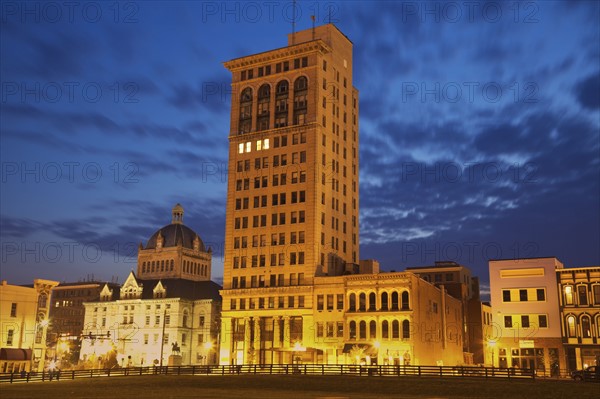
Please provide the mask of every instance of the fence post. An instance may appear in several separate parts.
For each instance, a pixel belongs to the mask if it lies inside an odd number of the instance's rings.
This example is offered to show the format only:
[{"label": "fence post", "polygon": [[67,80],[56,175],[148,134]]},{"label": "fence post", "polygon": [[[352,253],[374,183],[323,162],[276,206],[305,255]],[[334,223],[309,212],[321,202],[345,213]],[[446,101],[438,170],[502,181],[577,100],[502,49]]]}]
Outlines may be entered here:
[{"label": "fence post", "polygon": [[107,372],[107,376],[111,377],[110,376],[111,369],[108,369]]},{"label": "fence post", "polygon": [[439,368],[440,373],[440,377],[444,376],[443,375],[443,369],[441,365]]},{"label": "fence post", "polygon": [[418,366],[418,374],[420,378],[421,375],[421,366]]},{"label": "fence post", "polygon": [[11,372],[10,377],[10,381],[11,385],[13,383],[14,373],[15,372]]},{"label": "fence post", "polygon": [[195,365],[193,365],[192,368],[192,375],[195,375]]}]

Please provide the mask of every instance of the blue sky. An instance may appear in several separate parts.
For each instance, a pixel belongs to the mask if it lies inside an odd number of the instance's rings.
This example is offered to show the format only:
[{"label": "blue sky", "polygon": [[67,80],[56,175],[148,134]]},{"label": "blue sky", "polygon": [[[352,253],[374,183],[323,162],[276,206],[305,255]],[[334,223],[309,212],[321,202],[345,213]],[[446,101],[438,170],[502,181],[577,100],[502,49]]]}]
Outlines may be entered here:
[{"label": "blue sky", "polygon": [[[430,264],[437,260],[453,260],[472,268],[486,283],[488,258],[556,256],[570,267],[600,264],[600,54],[599,7],[596,1],[452,2],[322,2],[297,1],[296,30],[310,29],[312,14],[320,25],[331,19],[354,43],[354,84],[360,91],[361,258],[377,258],[385,271]],[[1,13],[1,205],[2,279],[25,284],[37,277],[74,281],[93,276],[106,280],[118,275],[121,281],[134,266],[137,245],[170,220],[170,208],[179,201],[185,207],[185,221],[214,249],[213,276],[222,276],[230,75],[221,62],[286,45],[294,15],[292,2],[79,2],[71,8],[62,2],[3,2]]]}]

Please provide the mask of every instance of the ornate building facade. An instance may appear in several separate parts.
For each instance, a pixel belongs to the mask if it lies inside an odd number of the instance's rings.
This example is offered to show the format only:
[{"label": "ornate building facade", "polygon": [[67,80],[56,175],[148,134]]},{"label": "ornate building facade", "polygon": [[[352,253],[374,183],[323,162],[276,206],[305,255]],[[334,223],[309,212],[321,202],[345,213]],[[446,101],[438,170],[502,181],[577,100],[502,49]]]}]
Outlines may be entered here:
[{"label": "ornate building facade", "polygon": [[559,287],[560,315],[563,341],[565,348],[568,369],[572,371],[581,369],[587,366],[600,366],[600,266],[593,267],[567,268],[556,270]]},{"label": "ornate building facade", "polygon": [[183,208],[178,204],[172,209],[172,223],[160,229],[152,235],[145,246],[140,243],[137,274],[132,271],[117,293],[108,284],[104,286],[98,301],[85,303],[85,319],[80,360],[89,362],[94,366],[106,366],[107,359],[111,359],[121,366],[179,365],[213,364],[217,363],[219,319],[221,309],[220,286],[210,280],[212,249],[207,249],[198,234],[183,224]]}]

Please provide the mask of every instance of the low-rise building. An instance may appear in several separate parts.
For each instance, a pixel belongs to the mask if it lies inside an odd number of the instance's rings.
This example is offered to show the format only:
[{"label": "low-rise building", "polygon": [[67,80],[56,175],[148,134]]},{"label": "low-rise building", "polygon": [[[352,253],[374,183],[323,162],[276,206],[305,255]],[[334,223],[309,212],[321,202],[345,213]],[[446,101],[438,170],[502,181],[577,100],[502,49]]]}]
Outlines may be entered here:
[{"label": "low-rise building", "polygon": [[[81,335],[83,331],[85,311],[84,302],[99,301],[101,291],[106,284],[112,289],[120,287],[117,283],[111,283],[96,281],[83,281],[79,282],[63,282],[53,288],[50,309],[50,322],[48,332],[47,341],[49,356],[61,360],[64,366],[71,362],[76,364],[81,346]],[[118,289],[113,292],[119,293]]]},{"label": "low-rise building", "polygon": [[588,366],[600,366],[600,266],[557,269],[556,274],[559,285],[560,319],[563,341],[565,347],[567,368],[571,371],[581,369]]},{"label": "low-rise building", "polygon": [[90,367],[124,366],[217,364],[218,354],[218,337],[221,302],[219,291],[222,286],[210,281],[212,249],[205,247],[199,235],[183,224],[184,208],[177,204],[172,210],[172,222],[158,230],[151,236],[146,245],[140,244],[138,256],[137,274],[132,271],[119,289],[105,283],[98,301],[84,303],[85,315],[80,360],[88,363]]},{"label": "low-rise building", "polygon": [[132,271],[121,288],[120,298],[114,302],[112,289],[105,285],[100,301],[84,303],[85,311],[85,319],[80,360],[94,367],[112,366],[115,362],[120,366],[181,365],[217,364],[218,323],[220,311],[219,285],[211,281],[194,281],[179,279],[141,280]]},{"label": "low-rise building", "polygon": [[434,266],[409,267],[405,270],[415,273],[425,280],[439,287],[443,285],[446,291],[451,295],[461,301],[461,317],[463,322],[464,336],[463,347],[465,364],[484,364],[484,337],[485,333],[483,323],[483,310],[480,298],[479,285],[479,278],[472,275],[469,268],[452,261],[436,261]]},{"label": "low-rise building", "polygon": [[510,367],[533,370],[539,374],[556,375],[560,368],[566,368],[561,331],[561,322],[557,289],[558,284],[556,271],[563,269],[563,265],[556,257],[538,258],[494,260],[489,261],[491,301],[495,331],[487,337],[487,345],[493,354],[493,365],[501,368]]},{"label": "low-rise building", "polygon": [[[288,363],[341,364],[373,363],[382,364],[432,364],[458,365],[463,363],[463,344],[461,302],[448,294],[443,286],[438,288],[410,272],[390,273],[379,273],[377,265],[367,269],[367,263],[361,262],[364,272],[339,276],[316,276],[311,286],[289,287],[286,296],[280,286],[275,290],[268,287],[240,290],[230,293],[235,296],[228,299],[226,290],[224,303],[231,318],[223,320],[221,339],[221,364],[284,364]],[[304,312],[298,317],[299,309]]]},{"label": "low-rise building", "polygon": [[36,279],[32,285],[20,286],[8,284],[6,280],[1,281],[0,290],[0,373],[30,371],[41,371],[45,368],[46,352],[46,338],[49,322],[49,312],[51,291],[59,282],[48,280]]}]

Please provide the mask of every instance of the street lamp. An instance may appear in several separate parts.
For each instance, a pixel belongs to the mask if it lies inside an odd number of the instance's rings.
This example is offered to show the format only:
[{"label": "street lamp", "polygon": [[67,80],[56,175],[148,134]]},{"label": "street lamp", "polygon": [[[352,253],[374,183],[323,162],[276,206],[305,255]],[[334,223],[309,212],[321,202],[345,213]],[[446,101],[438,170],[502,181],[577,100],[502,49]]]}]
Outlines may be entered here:
[{"label": "street lamp", "polygon": [[206,341],[203,345],[204,348],[206,352],[205,357],[205,364],[208,365],[208,360],[210,351],[213,347],[213,342],[211,341]]},{"label": "street lamp", "polygon": [[296,341],[293,348],[293,354],[292,365],[294,365],[294,359],[296,362],[296,366],[299,362],[299,357],[297,353],[302,351],[306,351],[306,348],[302,346],[302,344],[298,341]]}]

